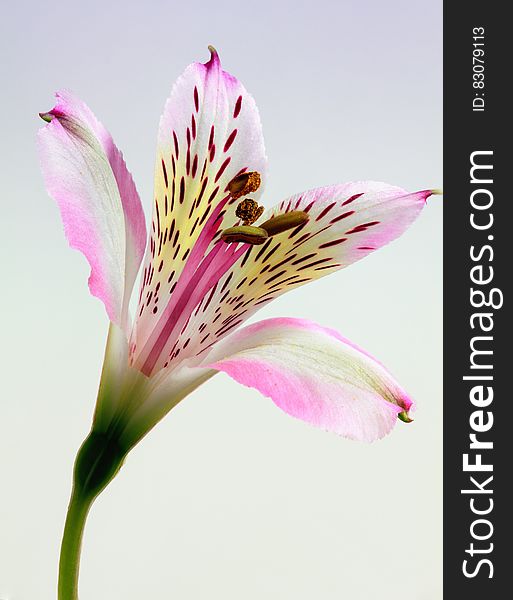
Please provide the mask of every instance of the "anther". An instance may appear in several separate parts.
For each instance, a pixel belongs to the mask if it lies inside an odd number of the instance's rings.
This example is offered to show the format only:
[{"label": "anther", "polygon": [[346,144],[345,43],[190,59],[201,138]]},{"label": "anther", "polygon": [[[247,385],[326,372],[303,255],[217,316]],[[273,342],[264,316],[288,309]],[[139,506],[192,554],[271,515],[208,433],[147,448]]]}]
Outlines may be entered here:
[{"label": "anther", "polygon": [[253,171],[255,172],[247,172],[237,176],[231,180],[227,187],[230,194],[233,199],[237,199],[241,197],[254,192],[259,189],[261,182],[261,178],[259,172]]},{"label": "anther", "polygon": [[309,220],[309,214],[303,211],[291,211],[286,213],[274,216],[260,225],[261,228],[267,231],[268,235],[271,236],[287,231],[305,223]]},{"label": "anther", "polygon": [[266,230],[259,227],[245,225],[243,226],[238,226],[229,228],[223,231],[221,235],[222,240],[227,243],[247,243],[253,245],[260,245],[264,243],[268,237],[268,234]]},{"label": "anther", "polygon": [[242,220],[244,225],[252,225],[262,214],[264,210],[264,206],[259,206],[257,202],[251,199],[246,199],[239,203],[235,212],[236,216]]}]

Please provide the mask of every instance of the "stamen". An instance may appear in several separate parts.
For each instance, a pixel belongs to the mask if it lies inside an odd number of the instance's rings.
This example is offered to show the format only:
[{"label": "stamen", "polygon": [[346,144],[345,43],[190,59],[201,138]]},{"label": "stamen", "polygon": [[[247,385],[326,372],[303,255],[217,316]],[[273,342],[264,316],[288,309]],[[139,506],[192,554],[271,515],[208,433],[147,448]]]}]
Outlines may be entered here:
[{"label": "stamen", "polygon": [[238,206],[235,212],[236,216],[243,220],[243,226],[251,225],[263,214],[264,210],[264,206],[259,206],[257,202],[251,199],[244,199]]},{"label": "stamen", "polygon": [[237,199],[241,197],[254,192],[258,190],[261,183],[261,177],[259,173],[255,171],[256,172],[247,172],[233,178],[227,186],[231,196],[233,199]]},{"label": "stamen", "polygon": [[260,245],[264,243],[269,236],[266,230],[259,227],[248,225],[238,226],[229,228],[223,231],[221,235],[222,240],[227,243],[247,243],[253,245]]},{"label": "stamen", "polygon": [[292,211],[276,216],[271,218],[259,226],[267,232],[269,236],[273,236],[279,233],[281,233],[294,228],[305,223],[309,220],[309,214],[303,211]]}]

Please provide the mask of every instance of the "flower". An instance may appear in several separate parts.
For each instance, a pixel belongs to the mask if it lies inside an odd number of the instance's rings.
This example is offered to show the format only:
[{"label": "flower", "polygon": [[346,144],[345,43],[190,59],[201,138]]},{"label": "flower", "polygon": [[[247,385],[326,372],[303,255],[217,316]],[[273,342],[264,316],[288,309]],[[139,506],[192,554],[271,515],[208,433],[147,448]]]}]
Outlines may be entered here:
[{"label": "flower", "polygon": [[[103,301],[111,323],[93,427],[95,434],[106,434],[127,452],[180,400],[220,370],[239,382],[257,389],[290,415],[352,439],[372,441],[389,432],[399,417],[408,422],[412,399],[379,362],[336,332],[305,320],[286,318],[270,319],[239,329],[261,307],[283,293],[355,262],[402,234],[419,214],[432,190],[409,193],[401,188],[378,182],[354,182],[324,187],[294,195],[264,213],[258,202],[266,179],[266,159],[260,122],[255,102],[238,80],[222,69],[218,55],[212,47],[210,61],[190,65],[174,86],[160,122],[156,160],[153,214],[147,248],[145,221],[140,199],[122,156],[107,131],[85,104],[69,92],[58,92],[56,107],[40,116],[48,123],[39,133],[38,144],[47,190],[58,203],[69,244],[83,253],[91,265],[89,291]],[[142,275],[134,324],[129,316],[129,302],[141,263]]]}]

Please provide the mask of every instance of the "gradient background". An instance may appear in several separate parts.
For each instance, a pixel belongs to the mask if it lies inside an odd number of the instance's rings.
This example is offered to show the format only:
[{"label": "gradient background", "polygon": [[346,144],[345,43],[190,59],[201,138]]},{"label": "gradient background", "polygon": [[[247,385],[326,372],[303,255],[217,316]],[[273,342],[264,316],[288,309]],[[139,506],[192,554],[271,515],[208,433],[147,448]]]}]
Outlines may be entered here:
[{"label": "gradient background", "polygon": [[[2,262],[1,327],[2,394],[0,428],[0,599],[51,600],[56,597],[57,559],[75,452],[88,430],[98,384],[107,326],[103,305],[87,293],[87,261],[67,248],[56,207],[45,193],[35,154],[35,133],[41,125],[36,112],[53,107],[53,90],[66,86],[79,94],[111,131],[135,178],[146,208],[150,206],[155,139],[159,115],[174,80],[189,62],[208,59],[207,43],[217,46],[225,68],[243,80],[260,107],[270,166],[265,198],[271,205],[293,192],[350,179],[379,179],[414,190],[441,186],[441,3],[437,0],[300,1],[135,2],[131,1],[41,2],[18,0],[4,7],[0,25],[1,67]],[[416,224],[399,240],[351,267],[278,299],[260,312],[258,318],[286,315],[310,318],[335,328],[383,361],[418,401],[416,420],[409,426],[399,423],[391,436],[371,445],[354,443],[314,429],[285,415],[259,394],[220,374],[177,407],[131,454],[124,469],[92,509],[85,536],[81,580],[81,600],[156,599],[432,600],[441,598],[441,198],[434,197]]]}]

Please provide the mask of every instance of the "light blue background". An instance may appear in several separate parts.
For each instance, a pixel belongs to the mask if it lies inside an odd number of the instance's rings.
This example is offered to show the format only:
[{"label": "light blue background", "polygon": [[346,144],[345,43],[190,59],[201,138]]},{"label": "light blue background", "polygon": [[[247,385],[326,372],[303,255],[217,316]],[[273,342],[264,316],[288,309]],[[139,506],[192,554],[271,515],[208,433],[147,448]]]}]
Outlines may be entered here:
[{"label": "light blue background", "polygon": [[[0,29],[2,238],[0,478],[0,597],[12,600],[50,600],[56,597],[57,558],[75,451],[89,428],[100,373],[107,322],[102,305],[87,294],[87,262],[67,248],[56,207],[44,191],[35,154],[37,112],[51,108],[53,90],[68,86],[80,95],[110,130],[126,158],[147,209],[151,204],[154,150],[158,118],[173,81],[192,60],[207,60],[207,43],[217,46],[225,68],[239,77],[254,96],[261,112],[270,166],[265,198],[269,205],[296,191],[352,179],[379,179],[411,189],[441,186],[441,2],[429,0],[301,1],[135,2],[131,1],[43,2],[20,0],[3,7]],[[200,599],[247,600],[437,600],[441,591],[441,198],[432,198],[420,219],[401,239],[350,268],[278,299],[257,316],[303,316],[337,329],[383,361],[418,401],[415,423],[399,424],[391,436],[370,446],[349,442],[290,419],[255,391],[240,387],[224,375],[217,376],[184,402],[131,454],[123,471],[93,508],[85,535],[80,600]]]}]

